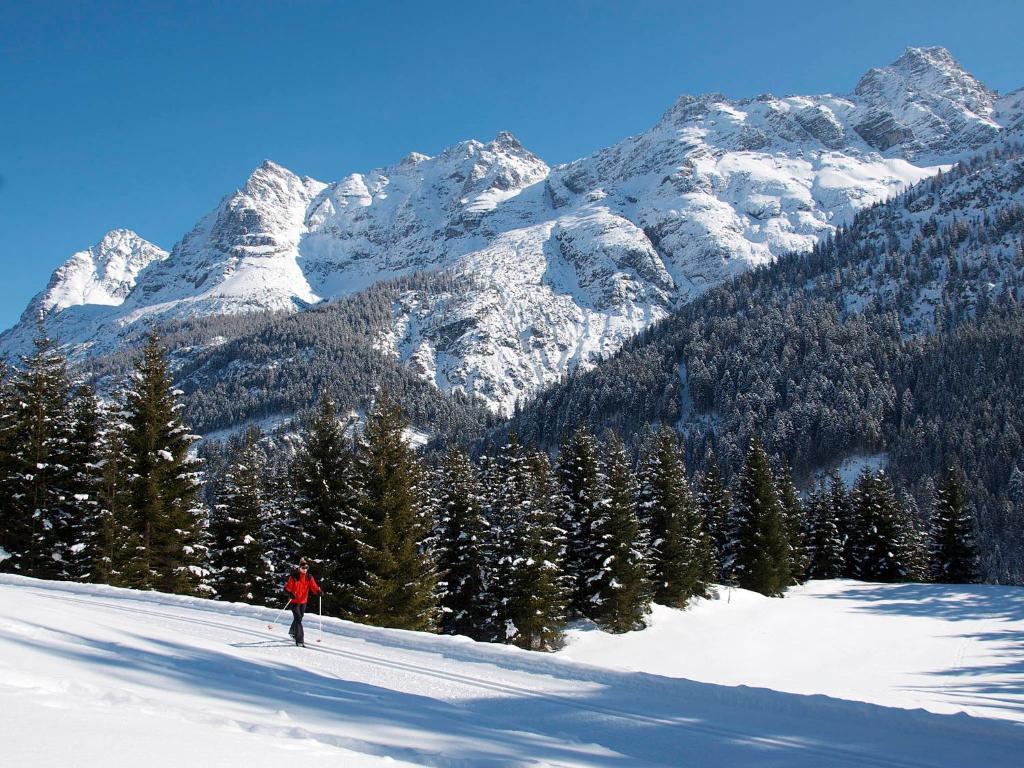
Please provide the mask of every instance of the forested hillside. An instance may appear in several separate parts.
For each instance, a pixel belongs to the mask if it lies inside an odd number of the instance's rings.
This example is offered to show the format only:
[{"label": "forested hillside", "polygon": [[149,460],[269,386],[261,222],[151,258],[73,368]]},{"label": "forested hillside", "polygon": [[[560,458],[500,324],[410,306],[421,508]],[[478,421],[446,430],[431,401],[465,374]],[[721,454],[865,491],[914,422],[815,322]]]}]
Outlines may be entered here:
[{"label": "forested hillside", "polygon": [[503,430],[515,431],[524,442],[552,449],[579,424],[637,434],[650,424],[669,422],[684,432],[688,464],[699,469],[713,448],[728,478],[739,468],[751,435],[760,434],[770,454],[790,461],[800,481],[854,453],[884,451],[889,455],[891,472],[924,503],[932,492],[926,479],[953,462],[964,467],[982,531],[990,578],[1019,579],[1024,571],[1023,498],[1010,498],[1010,480],[1021,461],[1024,314],[1019,304],[1024,296],[1024,160],[1019,146],[1008,146],[965,163],[861,214],[847,227],[808,254],[793,254],[714,289],[644,334],[591,371],[575,373],[516,413]]}]

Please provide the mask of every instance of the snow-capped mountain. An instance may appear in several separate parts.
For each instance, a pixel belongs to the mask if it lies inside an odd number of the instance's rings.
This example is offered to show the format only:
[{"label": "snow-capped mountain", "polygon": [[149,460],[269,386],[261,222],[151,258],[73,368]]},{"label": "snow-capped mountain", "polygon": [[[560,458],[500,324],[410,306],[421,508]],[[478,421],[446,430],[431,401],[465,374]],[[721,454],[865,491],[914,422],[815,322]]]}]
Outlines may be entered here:
[{"label": "snow-capped mountain", "polygon": [[[1001,98],[970,75],[942,48],[911,48],[889,67],[868,71],[848,96],[762,96],[736,101],[717,94],[680,98],[651,129],[574,162],[551,168],[504,131],[491,142],[464,141],[432,157],[413,153],[395,165],[323,185],[267,161],[162,258],[137,273],[122,302],[98,301],[66,281],[67,264],[56,272],[47,293],[65,297],[46,317],[52,332],[75,349],[108,349],[138,323],[201,314],[296,310],[317,302],[350,294],[387,277],[424,270],[443,270],[470,277],[473,289],[429,294],[411,291],[394,305],[392,328],[376,342],[441,388],[465,390],[502,413],[572,370],[617,350],[626,339],[723,280],[791,250],[805,250],[865,206],[891,196],[1022,125],[1024,95],[1019,91]],[[7,354],[23,349],[35,329],[24,319],[0,339]]]}]

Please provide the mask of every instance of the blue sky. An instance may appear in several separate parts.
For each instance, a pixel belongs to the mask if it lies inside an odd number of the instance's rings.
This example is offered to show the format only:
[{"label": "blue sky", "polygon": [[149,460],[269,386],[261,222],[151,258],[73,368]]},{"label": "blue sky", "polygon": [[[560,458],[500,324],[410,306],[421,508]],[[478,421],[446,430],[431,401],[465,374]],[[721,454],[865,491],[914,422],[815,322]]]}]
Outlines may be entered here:
[{"label": "blue sky", "polygon": [[127,227],[167,249],[266,157],[325,182],[395,161],[412,150],[432,154],[462,138],[489,138],[506,128],[550,164],[570,160],[650,126],[679,94],[717,91],[733,96],[850,90],[863,70],[892,62],[907,45],[944,45],[983,82],[1003,92],[1024,85],[1024,3],[1016,2],[620,2],[201,2],[60,2],[0,0],[0,267],[0,328],[12,324],[55,267],[114,227]]}]

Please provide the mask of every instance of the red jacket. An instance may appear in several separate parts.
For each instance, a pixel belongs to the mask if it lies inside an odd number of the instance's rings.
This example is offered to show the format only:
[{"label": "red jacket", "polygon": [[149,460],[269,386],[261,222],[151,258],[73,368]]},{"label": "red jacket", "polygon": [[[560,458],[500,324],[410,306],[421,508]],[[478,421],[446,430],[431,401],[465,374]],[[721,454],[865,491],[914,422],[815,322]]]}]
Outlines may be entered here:
[{"label": "red jacket", "polygon": [[299,604],[306,604],[308,599],[309,592],[311,591],[315,594],[320,594],[320,589],[313,576],[309,573],[304,574],[300,571],[297,576],[293,573],[289,578],[285,586],[285,590],[292,596],[292,603]]}]

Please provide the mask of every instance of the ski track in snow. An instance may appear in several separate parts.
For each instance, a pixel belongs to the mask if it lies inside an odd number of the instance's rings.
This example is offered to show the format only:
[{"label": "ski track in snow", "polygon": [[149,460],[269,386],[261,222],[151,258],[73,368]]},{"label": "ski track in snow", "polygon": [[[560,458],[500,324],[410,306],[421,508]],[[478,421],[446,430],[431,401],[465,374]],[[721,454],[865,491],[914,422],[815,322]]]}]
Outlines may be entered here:
[{"label": "ski track in snow", "polygon": [[[0,575],[0,698],[6,716],[0,722],[0,748],[6,758],[71,755],[71,765],[121,764],[142,741],[154,755],[149,768],[190,762],[206,765],[271,765],[296,759],[323,759],[338,765],[515,765],[902,766],[1015,765],[1024,747],[1024,706],[1015,709],[1018,722],[884,707],[873,704],[753,688],[727,686],[584,664],[564,657],[601,640],[603,633],[572,633],[570,647],[560,655],[536,654],[454,638],[373,628],[326,618],[322,646],[316,617],[307,615],[307,650],[286,645],[286,614],[271,632],[265,628],[279,611],[97,586],[53,583]],[[640,640],[646,633],[632,633],[606,641]],[[838,591],[857,583],[835,582]],[[1005,676],[1005,686],[1021,679]]]}]

